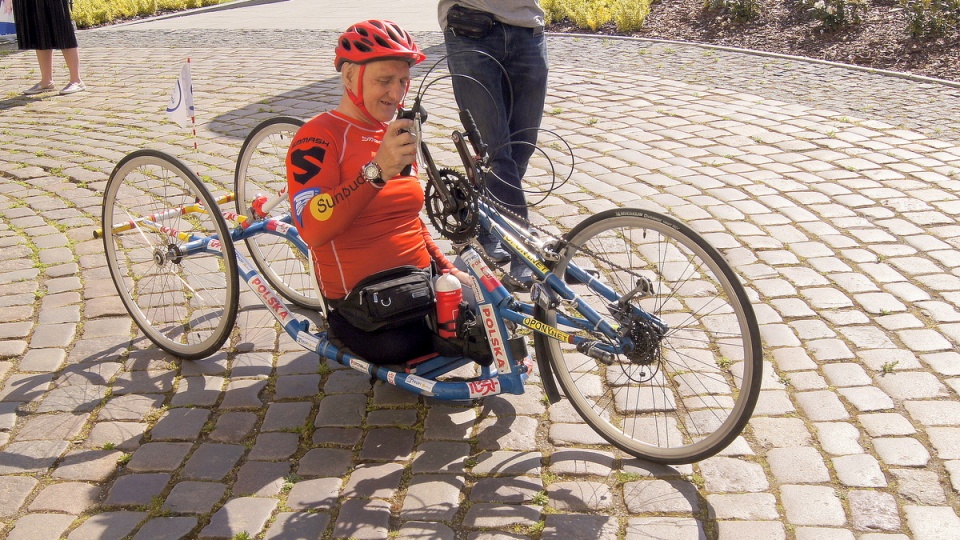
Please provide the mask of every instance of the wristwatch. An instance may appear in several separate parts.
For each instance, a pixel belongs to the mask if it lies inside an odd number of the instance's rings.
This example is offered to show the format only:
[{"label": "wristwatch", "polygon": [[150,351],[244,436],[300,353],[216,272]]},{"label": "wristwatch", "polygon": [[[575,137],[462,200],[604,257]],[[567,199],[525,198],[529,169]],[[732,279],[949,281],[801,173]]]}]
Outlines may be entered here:
[{"label": "wristwatch", "polygon": [[374,161],[372,161],[362,167],[362,176],[365,180],[378,187],[383,187],[386,183],[382,176],[382,171],[379,165]]}]

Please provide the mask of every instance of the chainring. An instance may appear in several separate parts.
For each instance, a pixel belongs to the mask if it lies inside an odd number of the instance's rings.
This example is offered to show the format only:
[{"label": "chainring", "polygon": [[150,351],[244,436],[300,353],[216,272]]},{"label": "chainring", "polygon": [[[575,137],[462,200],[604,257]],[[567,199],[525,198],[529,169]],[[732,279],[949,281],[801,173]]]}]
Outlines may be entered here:
[{"label": "chainring", "polygon": [[431,223],[442,236],[454,242],[464,242],[475,237],[479,220],[477,190],[470,185],[465,175],[456,170],[444,168],[439,170],[439,179],[442,184],[451,195],[451,203],[445,203],[441,195],[432,182],[427,182],[425,193],[425,202],[427,213]]}]

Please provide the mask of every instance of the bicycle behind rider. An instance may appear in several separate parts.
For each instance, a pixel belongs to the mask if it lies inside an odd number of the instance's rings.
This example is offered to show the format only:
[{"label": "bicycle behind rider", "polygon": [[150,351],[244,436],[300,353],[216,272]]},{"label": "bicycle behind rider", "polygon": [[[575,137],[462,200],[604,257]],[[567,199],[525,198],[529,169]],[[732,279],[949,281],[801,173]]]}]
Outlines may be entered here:
[{"label": "bicycle behind rider", "polygon": [[[464,283],[470,283],[467,273],[455,268],[436,245],[419,215],[424,203],[424,193],[417,177],[416,159],[417,141],[411,132],[412,120],[394,118],[410,87],[410,68],[426,58],[409,34],[393,22],[372,19],[355,24],[338,38],[334,63],[344,87],[337,109],[316,115],[297,132],[287,156],[288,191],[295,224],[310,250],[324,299],[334,308],[327,317],[332,336],[360,357],[374,363],[398,363],[433,352],[435,336],[423,318],[386,330],[364,331],[347,319],[341,303],[361,280],[379,272],[408,265],[425,270],[433,265],[439,270],[448,269]],[[401,175],[404,167],[413,164],[411,174]]]}]

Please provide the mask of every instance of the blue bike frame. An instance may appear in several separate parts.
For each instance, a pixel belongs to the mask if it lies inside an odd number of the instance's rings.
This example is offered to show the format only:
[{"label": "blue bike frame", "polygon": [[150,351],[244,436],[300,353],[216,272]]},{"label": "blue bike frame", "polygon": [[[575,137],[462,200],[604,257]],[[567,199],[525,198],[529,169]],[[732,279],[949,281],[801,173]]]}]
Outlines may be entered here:
[{"label": "blue bike frame", "polygon": [[[470,273],[474,277],[478,316],[485,329],[494,358],[493,365],[482,367],[480,376],[467,381],[439,381],[435,378],[473,362],[470,358],[437,356],[416,365],[415,369],[405,370],[400,366],[387,366],[372,364],[335,346],[324,331],[313,333],[309,331],[310,321],[290,310],[251,262],[238,251],[237,258],[239,275],[294,341],[324,358],[365,373],[384,382],[409,391],[443,400],[464,401],[497,394],[522,394],[528,375],[522,358],[515,358],[505,338],[508,334],[499,308],[513,298],[474,250],[468,246],[461,255],[466,260],[471,260]],[[254,222],[246,228],[235,227],[230,235],[235,242],[258,234],[271,234],[285,238],[306,254],[307,248],[287,216]],[[482,279],[485,285],[481,287],[475,285]]]},{"label": "blue bike frame", "polygon": [[[326,332],[310,333],[308,320],[291,311],[249,260],[237,252],[239,274],[293,340],[324,358],[365,373],[386,383],[423,395],[445,400],[464,401],[497,394],[522,394],[528,374],[522,358],[516,358],[507,343],[508,331],[503,321],[509,321],[556,340],[577,346],[588,342],[610,354],[619,354],[633,344],[572,290],[526,247],[534,247],[536,240],[507,218],[488,209],[487,204],[480,202],[479,223],[525,261],[541,281],[532,290],[534,303],[558,297],[575,308],[584,318],[570,318],[558,312],[558,326],[574,329],[589,328],[599,330],[612,339],[610,343],[602,343],[546,324],[534,318],[533,304],[521,303],[504,287],[480,255],[468,245],[459,254],[472,278],[478,316],[485,329],[494,359],[493,365],[482,367],[480,376],[466,381],[437,381],[438,377],[473,362],[469,358],[437,356],[417,365],[415,369],[404,370],[370,363],[337,347],[327,339]],[[234,228],[231,233],[232,240],[237,242],[258,234],[270,234],[284,238],[305,254],[309,251],[295,227],[291,225],[289,214]],[[596,277],[571,263],[566,271],[572,276],[612,303],[621,297]],[[663,323],[651,315],[640,312],[665,329]],[[236,214],[223,212],[225,218],[236,220]]]}]

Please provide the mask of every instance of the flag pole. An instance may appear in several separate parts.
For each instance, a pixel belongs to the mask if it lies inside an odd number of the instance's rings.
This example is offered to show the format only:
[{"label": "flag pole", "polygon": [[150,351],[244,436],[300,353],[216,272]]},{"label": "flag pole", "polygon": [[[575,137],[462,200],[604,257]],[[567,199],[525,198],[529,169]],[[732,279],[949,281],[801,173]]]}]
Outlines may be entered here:
[{"label": "flag pole", "polygon": [[[199,165],[200,165],[197,135],[195,117],[195,108],[191,113],[191,124],[192,128],[193,142],[195,157],[195,165],[197,177],[200,178],[200,174]],[[186,60],[188,65],[192,62],[188,56]],[[192,67],[191,69],[191,87],[192,85]]]},{"label": "flag pole", "polygon": [[192,129],[193,142],[195,159],[195,172],[199,177],[200,173],[199,147],[196,126],[195,108],[193,101],[193,88],[191,70],[191,59],[187,57],[186,62],[182,67],[176,84],[173,89],[166,111],[170,118],[182,128],[190,125]]}]

